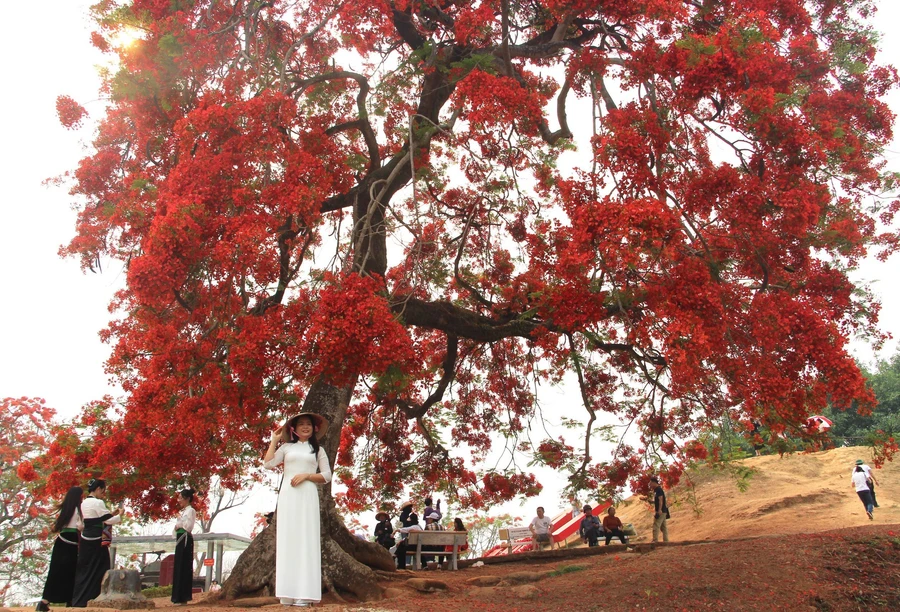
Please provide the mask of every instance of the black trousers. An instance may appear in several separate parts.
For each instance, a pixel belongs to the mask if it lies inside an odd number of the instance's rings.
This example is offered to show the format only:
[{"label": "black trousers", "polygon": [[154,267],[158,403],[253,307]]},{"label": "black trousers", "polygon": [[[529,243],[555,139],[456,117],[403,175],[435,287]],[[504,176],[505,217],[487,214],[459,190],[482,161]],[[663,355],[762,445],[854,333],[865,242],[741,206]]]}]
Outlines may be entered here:
[{"label": "black trousers", "polygon": [[869,480],[868,485],[871,495],[873,503],[873,506],[877,508],[878,504],[875,493],[875,487],[874,482],[870,481]]},{"label": "black trousers", "polygon": [[171,602],[176,603],[185,603],[192,600],[193,567],[194,543],[191,533],[183,533],[178,536],[175,550]]},{"label": "black trousers", "polygon": [[627,539],[624,533],[621,529],[614,529],[616,530],[606,531],[605,534],[605,545],[609,545],[613,537],[618,537],[622,544],[627,544]]},{"label": "black trousers", "polygon": [[598,533],[594,528],[585,532],[584,536],[588,541],[589,548],[590,547],[598,546]]},{"label": "black trousers", "polygon": [[406,569],[406,565],[407,551],[408,543],[406,539],[402,539],[397,545],[395,554],[397,558],[398,569]]}]

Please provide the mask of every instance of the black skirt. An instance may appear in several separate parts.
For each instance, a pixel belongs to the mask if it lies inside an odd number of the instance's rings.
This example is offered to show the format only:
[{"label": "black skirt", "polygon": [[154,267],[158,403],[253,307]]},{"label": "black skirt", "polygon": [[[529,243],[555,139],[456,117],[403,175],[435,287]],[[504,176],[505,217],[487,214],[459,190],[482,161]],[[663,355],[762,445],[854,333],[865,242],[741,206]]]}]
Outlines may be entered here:
[{"label": "black skirt", "polygon": [[173,603],[184,603],[192,600],[193,567],[194,545],[191,533],[184,532],[178,535],[175,551],[175,556],[173,568],[172,595],[171,599]]},{"label": "black skirt", "polygon": [[59,534],[54,542],[52,550],[48,573],[42,595],[42,599],[52,603],[63,603],[70,605],[72,601],[78,556],[78,533],[73,531]]},{"label": "black skirt", "polygon": [[102,546],[100,538],[93,540],[87,540],[82,537],[79,544],[78,551],[77,568],[74,581],[74,588],[71,607],[86,607],[89,601],[96,598],[101,593],[101,585],[104,575],[110,568],[110,561],[109,548]]}]

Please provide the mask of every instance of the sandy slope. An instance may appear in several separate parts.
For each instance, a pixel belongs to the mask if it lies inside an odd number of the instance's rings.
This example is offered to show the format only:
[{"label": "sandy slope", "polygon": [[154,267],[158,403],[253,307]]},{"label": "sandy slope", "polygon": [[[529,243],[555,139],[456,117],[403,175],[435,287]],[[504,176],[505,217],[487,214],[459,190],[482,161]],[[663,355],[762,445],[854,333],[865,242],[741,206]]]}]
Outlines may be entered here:
[{"label": "sandy slope", "polygon": [[[723,539],[758,534],[808,533],[871,524],[850,482],[850,475],[856,459],[862,459],[873,466],[871,448],[849,447],[807,454],[761,456],[743,460],[739,464],[754,469],[746,492],[739,491],[735,479],[725,470],[704,469],[693,475],[697,515],[686,486],[682,484],[669,493],[672,503],[670,527],[671,540]],[[874,471],[877,481],[876,492],[880,507],[875,512],[874,524],[900,523],[900,459]],[[650,539],[652,516],[649,506],[637,497],[631,497],[621,504],[617,512],[624,522],[634,522],[641,541]]]}]

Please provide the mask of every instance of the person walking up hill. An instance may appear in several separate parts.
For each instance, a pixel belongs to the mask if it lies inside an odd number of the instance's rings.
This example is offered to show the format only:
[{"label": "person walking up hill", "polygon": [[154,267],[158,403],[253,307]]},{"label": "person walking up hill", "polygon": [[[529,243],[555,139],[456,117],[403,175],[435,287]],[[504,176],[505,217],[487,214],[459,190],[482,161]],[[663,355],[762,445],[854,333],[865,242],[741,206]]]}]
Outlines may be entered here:
[{"label": "person walking up hill", "polygon": [[869,479],[861,466],[857,465],[852,475],[852,483],[856,491],[866,510],[867,516],[871,521],[873,518],[874,504],[871,491],[869,487]]},{"label": "person walking up hill", "polygon": [[[878,483],[870,466],[866,465],[864,461],[860,459],[856,459],[855,466],[862,468],[863,472],[865,473],[868,480],[868,487],[871,493],[873,506],[875,508],[879,507],[875,491],[875,487]],[[854,467],[852,474],[856,471],[856,467]]]}]

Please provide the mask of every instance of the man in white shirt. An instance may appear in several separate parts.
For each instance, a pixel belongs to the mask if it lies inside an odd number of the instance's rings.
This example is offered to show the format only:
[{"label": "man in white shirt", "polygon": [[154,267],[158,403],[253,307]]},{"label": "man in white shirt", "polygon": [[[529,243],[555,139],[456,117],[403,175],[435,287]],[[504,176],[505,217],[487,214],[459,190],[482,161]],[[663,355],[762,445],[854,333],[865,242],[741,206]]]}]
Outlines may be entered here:
[{"label": "man in white shirt", "polygon": [[[877,484],[877,480],[875,479],[873,471],[871,467],[865,464],[863,460],[857,459],[854,465],[861,467],[868,481],[868,485],[871,495],[874,508],[879,508],[875,492],[875,485]],[[853,470],[855,473],[855,466]]]},{"label": "man in white shirt", "polygon": [[550,544],[552,549],[552,541],[550,533],[551,522],[549,518],[544,515],[544,507],[537,507],[537,515],[532,521],[529,528],[532,533],[533,551],[539,551],[544,543]]}]

